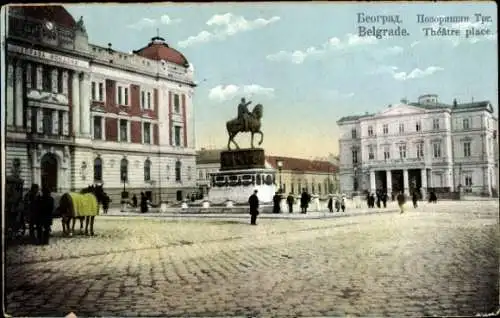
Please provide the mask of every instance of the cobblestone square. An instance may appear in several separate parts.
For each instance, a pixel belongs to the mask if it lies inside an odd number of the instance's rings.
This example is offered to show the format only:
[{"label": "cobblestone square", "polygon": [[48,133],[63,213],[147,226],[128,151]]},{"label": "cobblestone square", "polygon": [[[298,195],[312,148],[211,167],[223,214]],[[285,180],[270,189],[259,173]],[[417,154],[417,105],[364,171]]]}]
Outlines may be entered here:
[{"label": "cobblestone square", "polygon": [[471,315],[495,311],[498,307],[499,257],[498,201],[466,202],[443,202],[435,204],[422,203],[418,209],[409,208],[407,213],[352,214],[346,217],[309,219],[261,218],[258,226],[249,226],[247,216],[229,220],[201,217],[186,219],[136,217],[101,216],[96,219],[96,237],[79,236],[62,238],[59,219],[54,222],[54,236],[50,245],[46,247],[24,245],[14,246],[7,251],[6,288],[7,312],[14,316],[62,316],[72,311],[81,316],[232,316],[238,315],[271,316],[418,316]]}]

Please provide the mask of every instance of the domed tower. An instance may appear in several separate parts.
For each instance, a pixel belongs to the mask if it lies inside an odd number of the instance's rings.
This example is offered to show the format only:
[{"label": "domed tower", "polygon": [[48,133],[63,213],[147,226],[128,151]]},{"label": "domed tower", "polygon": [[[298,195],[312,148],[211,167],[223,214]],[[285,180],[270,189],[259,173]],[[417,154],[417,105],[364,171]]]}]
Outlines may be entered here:
[{"label": "domed tower", "polygon": [[190,64],[184,55],[178,51],[172,48],[166,43],[165,39],[158,36],[152,38],[149,44],[145,47],[132,52],[146,58],[162,62],[169,62],[185,68],[188,68]]},{"label": "domed tower", "polygon": [[436,94],[427,94],[419,96],[418,101],[419,104],[426,105],[437,105],[438,101],[438,95]]}]

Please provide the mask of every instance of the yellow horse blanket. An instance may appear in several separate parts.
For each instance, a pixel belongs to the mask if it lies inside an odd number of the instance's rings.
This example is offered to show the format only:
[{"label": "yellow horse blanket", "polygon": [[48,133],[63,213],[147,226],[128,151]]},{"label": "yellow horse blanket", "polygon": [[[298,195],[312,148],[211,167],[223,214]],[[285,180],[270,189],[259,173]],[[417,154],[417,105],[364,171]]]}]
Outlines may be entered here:
[{"label": "yellow horse blanket", "polygon": [[76,193],[69,193],[73,204],[74,217],[85,216],[95,216],[99,214],[99,206],[97,201],[94,195],[89,193],[84,194]]}]

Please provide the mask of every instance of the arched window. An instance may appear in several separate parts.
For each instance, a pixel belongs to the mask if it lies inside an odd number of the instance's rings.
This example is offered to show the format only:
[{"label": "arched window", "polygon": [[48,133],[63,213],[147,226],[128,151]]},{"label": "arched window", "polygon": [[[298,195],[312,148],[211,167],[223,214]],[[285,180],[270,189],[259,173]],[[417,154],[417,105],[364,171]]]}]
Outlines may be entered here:
[{"label": "arched window", "polygon": [[147,181],[151,181],[151,162],[148,158],[144,163],[144,180]]},{"label": "arched window", "polygon": [[128,160],[125,158],[124,157],[121,161],[120,166],[120,178],[122,182],[127,182],[128,180]]},{"label": "arched window", "polygon": [[177,161],[175,165],[175,181],[176,181],[180,182],[181,180],[181,162],[179,161]]},{"label": "arched window", "polygon": [[94,181],[97,181],[102,182],[102,168],[103,164],[102,163],[102,159],[99,157],[98,157],[94,159]]}]

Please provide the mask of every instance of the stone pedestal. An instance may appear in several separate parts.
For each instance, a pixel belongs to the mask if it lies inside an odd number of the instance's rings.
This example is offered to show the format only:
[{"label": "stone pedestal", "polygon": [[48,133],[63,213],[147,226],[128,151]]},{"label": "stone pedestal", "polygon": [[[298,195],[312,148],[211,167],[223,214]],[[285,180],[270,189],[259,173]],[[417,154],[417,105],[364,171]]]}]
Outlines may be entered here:
[{"label": "stone pedestal", "polygon": [[211,187],[208,194],[209,201],[213,204],[223,204],[229,200],[236,204],[247,205],[249,197],[253,194],[254,190],[258,190],[257,196],[262,204],[272,203],[272,199],[276,191],[275,178],[275,169],[265,169],[265,157],[263,149],[241,149],[221,152],[221,171],[211,174]]},{"label": "stone pedestal", "polygon": [[160,206],[160,210],[162,213],[166,213],[167,211],[167,204],[166,202],[162,202]]}]

